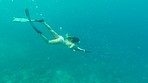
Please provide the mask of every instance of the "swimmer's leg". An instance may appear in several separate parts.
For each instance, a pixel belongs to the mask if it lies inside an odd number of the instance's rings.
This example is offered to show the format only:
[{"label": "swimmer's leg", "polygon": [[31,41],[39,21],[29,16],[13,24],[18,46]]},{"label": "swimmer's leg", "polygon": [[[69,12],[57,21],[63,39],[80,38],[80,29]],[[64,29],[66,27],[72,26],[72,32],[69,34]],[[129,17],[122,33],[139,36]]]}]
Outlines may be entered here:
[{"label": "swimmer's leg", "polygon": [[42,39],[47,43],[52,44],[56,44],[64,41],[62,40],[64,39],[59,38],[61,37],[51,40],[48,40],[48,38],[42,34],[40,34]]},{"label": "swimmer's leg", "polygon": [[64,41],[60,38],[56,38],[58,39],[48,40],[48,43],[53,44],[57,44]]},{"label": "swimmer's leg", "polygon": [[45,25],[50,32],[53,37],[57,39],[58,38],[61,36],[59,35],[52,29],[50,25],[49,26],[46,22],[42,22],[43,24],[44,25]]}]

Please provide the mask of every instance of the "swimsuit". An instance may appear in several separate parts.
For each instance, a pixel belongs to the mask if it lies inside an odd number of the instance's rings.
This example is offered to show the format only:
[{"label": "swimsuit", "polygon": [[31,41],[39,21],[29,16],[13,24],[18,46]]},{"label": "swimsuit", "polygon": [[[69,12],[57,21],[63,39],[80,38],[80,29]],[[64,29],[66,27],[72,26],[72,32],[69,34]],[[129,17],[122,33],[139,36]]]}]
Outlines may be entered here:
[{"label": "swimsuit", "polygon": [[59,39],[62,40],[60,41],[64,43],[64,39],[63,36],[59,36]]}]

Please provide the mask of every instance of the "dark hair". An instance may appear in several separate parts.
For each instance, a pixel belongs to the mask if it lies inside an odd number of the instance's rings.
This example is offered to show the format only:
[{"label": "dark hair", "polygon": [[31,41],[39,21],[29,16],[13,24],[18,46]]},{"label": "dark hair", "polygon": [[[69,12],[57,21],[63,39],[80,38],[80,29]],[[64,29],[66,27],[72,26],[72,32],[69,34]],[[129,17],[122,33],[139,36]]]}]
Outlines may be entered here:
[{"label": "dark hair", "polygon": [[76,37],[68,37],[67,39],[73,43],[79,43],[80,41],[80,39]]}]

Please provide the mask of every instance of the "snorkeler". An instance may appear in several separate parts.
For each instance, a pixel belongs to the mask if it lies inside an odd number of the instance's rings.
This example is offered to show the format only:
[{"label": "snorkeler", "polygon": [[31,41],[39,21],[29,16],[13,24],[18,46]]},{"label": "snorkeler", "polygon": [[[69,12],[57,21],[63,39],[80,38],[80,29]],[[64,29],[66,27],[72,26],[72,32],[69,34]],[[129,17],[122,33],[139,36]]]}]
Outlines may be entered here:
[{"label": "snorkeler", "polygon": [[[64,37],[56,33],[50,26],[51,25],[49,25],[43,20],[34,20],[30,18],[29,11],[30,10],[26,9],[25,12],[28,19],[22,18],[14,18],[13,22],[14,21],[23,22],[29,22],[30,24],[37,33],[41,35],[40,36],[44,39],[42,40],[46,40],[44,41],[50,44],[59,44],[60,43],[66,45],[66,46],[74,51],[78,51],[87,52],[89,53],[91,51],[88,51],[79,47],[78,44],[79,42],[80,44],[80,42],[79,38],[70,36],[67,34],[66,33],[66,37],[64,40]],[[46,28],[47,26],[47,28],[51,34],[55,39],[51,40],[49,40],[46,36],[42,34],[42,32],[35,27],[33,23],[33,22],[37,22],[42,23]]]}]

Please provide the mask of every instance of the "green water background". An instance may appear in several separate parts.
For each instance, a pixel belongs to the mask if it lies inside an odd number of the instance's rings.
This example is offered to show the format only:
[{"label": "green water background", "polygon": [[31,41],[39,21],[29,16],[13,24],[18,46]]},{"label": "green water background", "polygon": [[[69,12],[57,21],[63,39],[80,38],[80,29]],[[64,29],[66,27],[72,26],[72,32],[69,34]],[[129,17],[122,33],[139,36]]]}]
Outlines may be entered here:
[{"label": "green water background", "polygon": [[[148,59],[147,55],[148,43],[148,24],[148,11],[147,0],[142,0],[140,1],[136,0],[0,0],[0,35],[0,83],[148,83]],[[69,49],[61,45],[52,45],[48,44],[41,40],[39,36],[31,27],[28,23],[22,23],[12,22],[13,17],[25,17],[24,11],[27,7],[30,11],[31,18],[44,19],[49,23],[55,31],[64,36],[67,33],[79,37],[81,41],[80,46],[87,49],[92,51],[92,53],[73,52]],[[50,39],[53,39],[46,28],[40,24],[36,23],[35,25]],[[62,27],[62,29],[59,28]]]}]

